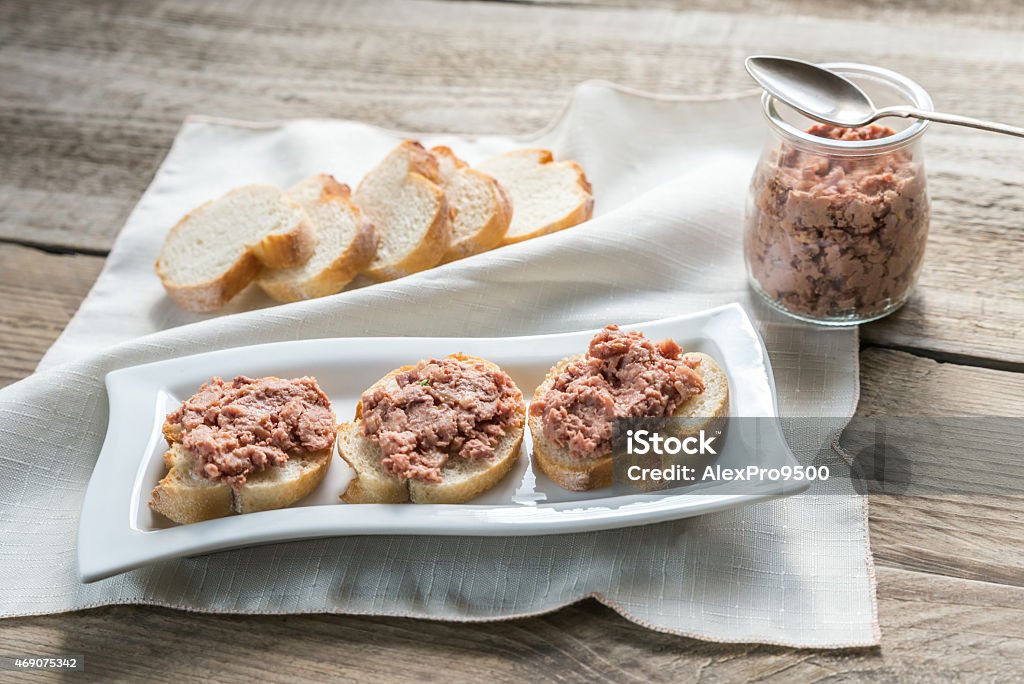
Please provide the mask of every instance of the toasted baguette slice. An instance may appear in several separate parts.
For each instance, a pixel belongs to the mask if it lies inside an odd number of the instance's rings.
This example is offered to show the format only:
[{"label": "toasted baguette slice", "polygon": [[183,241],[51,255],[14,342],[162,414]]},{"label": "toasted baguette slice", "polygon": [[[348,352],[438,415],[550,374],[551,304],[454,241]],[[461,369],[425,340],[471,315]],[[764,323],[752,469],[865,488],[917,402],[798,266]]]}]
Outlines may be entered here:
[{"label": "toasted baguette slice", "polygon": [[494,158],[479,166],[479,170],[496,178],[508,191],[512,197],[513,211],[511,223],[502,244],[511,244],[574,226],[591,218],[594,204],[591,186],[579,164],[573,161],[554,162],[552,153],[545,149],[524,149],[510,152]]},{"label": "toasted baguette slice", "polygon": [[179,524],[187,524],[226,516],[281,508],[289,506],[312,492],[322,481],[330,465],[332,448],[290,457],[283,467],[272,467],[260,472],[251,474],[237,492],[229,484],[208,480],[199,474],[197,457],[176,441],[165,454],[164,459],[168,472],[151,493],[150,508]]},{"label": "toasted baguette slice", "polygon": [[280,269],[265,269],[256,282],[268,295],[280,302],[290,302],[330,295],[339,292],[369,264],[376,252],[377,236],[372,224],[350,200],[351,193],[348,186],[340,183],[328,174],[318,174],[298,183],[287,190],[287,195],[305,210],[313,226],[316,237],[316,248],[311,258],[302,265]]},{"label": "toasted baguette slice", "polygon": [[199,312],[213,311],[223,306],[256,278],[262,266],[287,267],[304,263],[313,254],[315,239],[313,228],[301,206],[275,187],[266,185],[250,185],[233,190],[220,198],[206,203],[186,215],[169,232],[156,262],[155,269],[171,299],[184,309]]},{"label": "toasted baguette slice", "polygon": [[365,176],[357,188],[353,198],[355,203],[373,223],[379,236],[377,254],[364,273],[374,280],[382,281],[394,279],[436,266],[447,251],[451,241],[450,211],[443,191],[439,186],[441,181],[437,161],[432,154],[415,141],[405,141],[398,146],[374,169]]},{"label": "toasted baguette slice", "polygon": [[[517,411],[522,419],[520,428],[506,434],[495,448],[496,456],[492,459],[450,459],[442,471],[442,483],[433,483],[416,480],[405,481],[383,469],[383,456],[379,446],[363,434],[362,417],[362,402],[357,405],[355,421],[339,425],[337,440],[339,455],[357,474],[340,498],[347,503],[398,503],[410,501],[414,503],[460,503],[471,500],[493,487],[510,472],[517,461],[525,428],[525,404],[521,402]],[[394,383],[394,376],[413,367],[403,366],[389,373],[372,387]],[[480,361],[494,369],[498,366],[479,358],[457,354],[452,356],[459,359]]]},{"label": "toasted baguette slice", "polygon": [[443,146],[430,148],[438,163],[442,187],[453,215],[452,224],[452,242],[443,259],[445,263],[484,252],[497,247],[502,241],[509,227],[512,217],[512,204],[509,194],[497,180],[480,171],[471,168],[454,154],[450,148]]},{"label": "toasted baguette slice", "polygon": [[[533,458],[545,474],[559,486],[572,491],[584,491],[612,485],[613,465],[611,453],[588,459],[575,458],[564,448],[548,439],[544,434],[541,416],[530,415],[528,423],[533,443]],[[702,361],[695,371],[705,384],[705,392],[692,397],[677,408],[673,417],[690,417],[700,419],[687,426],[688,434],[698,434],[701,429],[708,430],[717,425],[728,413],[729,400],[727,376],[715,360],[706,354],[693,352],[684,354],[684,358],[698,358]],[[533,401],[541,399],[551,387],[563,368],[581,355],[564,359],[554,366],[534,394]]]}]

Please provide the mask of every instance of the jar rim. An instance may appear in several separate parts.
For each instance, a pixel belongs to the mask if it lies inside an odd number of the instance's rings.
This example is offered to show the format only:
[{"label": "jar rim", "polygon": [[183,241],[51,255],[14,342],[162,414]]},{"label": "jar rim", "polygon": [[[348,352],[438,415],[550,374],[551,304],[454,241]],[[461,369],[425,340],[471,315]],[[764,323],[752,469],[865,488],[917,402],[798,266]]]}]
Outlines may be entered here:
[{"label": "jar rim", "polygon": [[[765,91],[761,98],[762,110],[769,123],[793,142],[814,148],[825,149],[834,154],[861,155],[889,151],[906,146],[921,136],[927,129],[930,122],[922,119],[914,119],[909,126],[893,135],[871,140],[837,140],[813,135],[790,124],[781,118],[776,107],[777,98]],[[853,62],[828,62],[817,65],[835,71],[845,76],[863,75],[873,77],[896,87],[916,108],[934,112],[933,102],[926,90],[913,80],[901,74],[881,67]]]}]

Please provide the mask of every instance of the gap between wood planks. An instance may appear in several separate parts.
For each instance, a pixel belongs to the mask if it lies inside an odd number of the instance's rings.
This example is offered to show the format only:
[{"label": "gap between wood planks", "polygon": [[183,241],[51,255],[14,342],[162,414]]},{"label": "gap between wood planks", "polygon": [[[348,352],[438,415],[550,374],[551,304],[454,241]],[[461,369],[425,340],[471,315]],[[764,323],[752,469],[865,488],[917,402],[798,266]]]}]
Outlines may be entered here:
[{"label": "gap between wood planks", "polygon": [[873,341],[868,342],[862,341],[860,347],[861,353],[873,348],[905,353],[916,357],[930,359],[943,364],[950,364],[969,367],[1018,373],[1024,372],[1024,363],[1008,361],[955,353]]},{"label": "gap between wood planks", "polygon": [[109,250],[89,248],[85,247],[69,247],[61,246],[28,240],[0,237],[0,245],[11,245],[18,246],[35,250],[48,254],[67,256],[74,256],[78,255],[105,258],[110,254]]}]

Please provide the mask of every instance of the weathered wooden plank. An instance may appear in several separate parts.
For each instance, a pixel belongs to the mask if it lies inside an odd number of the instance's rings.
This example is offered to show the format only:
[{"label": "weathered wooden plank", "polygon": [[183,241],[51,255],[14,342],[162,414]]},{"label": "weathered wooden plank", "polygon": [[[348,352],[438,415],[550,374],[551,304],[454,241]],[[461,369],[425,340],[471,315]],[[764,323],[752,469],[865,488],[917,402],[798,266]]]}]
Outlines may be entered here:
[{"label": "weathered wooden plank", "polygon": [[1024,640],[1018,627],[1024,620],[1024,589],[884,568],[878,572],[880,618],[885,648],[856,651],[801,651],[769,646],[716,644],[652,632],[628,622],[591,600],[542,617],[473,625],[358,616],[238,616],[202,615],[155,608],[109,607],[69,615],[36,617],[5,622],[0,641],[6,653],[86,653],[87,670],[94,678],[167,682],[208,678],[214,671],[220,681],[377,681],[516,682],[541,679],[558,682],[629,681],[751,681],[762,677],[802,682],[836,675],[869,676],[889,681],[918,680],[924,671],[932,681],[966,677],[1008,681],[1024,667]]},{"label": "weathered wooden plank", "polygon": [[94,256],[49,254],[35,249],[0,243],[0,388],[30,374],[45,351],[59,335],[88,291],[103,265],[103,258]]},{"label": "weathered wooden plank", "polygon": [[753,2],[749,0],[503,0],[526,4],[599,8],[627,8],[637,10],[701,10],[748,15],[776,15],[789,13],[807,16],[838,18],[846,20],[871,20],[881,23],[911,23],[925,21],[956,21],[965,26],[1009,29],[1024,26],[1024,13],[1016,0],[967,0],[960,2],[953,0],[941,0],[924,3],[910,2],[893,2],[885,0],[864,0],[854,3],[843,0],[761,0]]},{"label": "weathered wooden plank", "polygon": [[[995,496],[976,491],[959,494],[960,488],[949,486],[949,492],[933,496],[872,496],[870,503],[870,519],[873,551],[877,564],[931,573],[1024,587],[1024,496]],[[885,350],[868,349],[861,353],[861,398],[857,414],[871,416],[1024,416],[1024,374],[960,366]],[[974,468],[986,468],[985,462],[972,459],[973,446],[966,441],[937,447],[943,451],[928,457],[949,464],[951,479],[964,478]],[[1003,476],[1014,477],[1019,465]]]},{"label": "weathered wooden plank", "polygon": [[943,363],[905,353],[869,348],[860,354],[861,376],[861,392],[857,414],[868,416],[1024,416],[1024,374],[1020,373],[962,366],[950,363]]}]

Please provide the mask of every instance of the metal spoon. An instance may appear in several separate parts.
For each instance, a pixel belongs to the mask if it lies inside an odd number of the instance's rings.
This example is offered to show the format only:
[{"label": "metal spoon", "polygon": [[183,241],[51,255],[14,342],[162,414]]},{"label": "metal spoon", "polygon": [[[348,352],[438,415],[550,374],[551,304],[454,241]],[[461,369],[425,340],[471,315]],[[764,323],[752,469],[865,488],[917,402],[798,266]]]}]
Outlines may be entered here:
[{"label": "metal spoon", "polygon": [[922,110],[903,105],[880,108],[876,107],[866,93],[848,79],[825,68],[800,60],[771,56],[750,56],[745,61],[746,71],[769,93],[810,118],[824,123],[845,127],[858,127],[867,125],[880,118],[892,116],[923,119],[1024,137],[1024,128],[955,115]]}]

